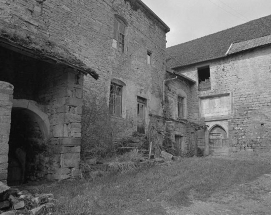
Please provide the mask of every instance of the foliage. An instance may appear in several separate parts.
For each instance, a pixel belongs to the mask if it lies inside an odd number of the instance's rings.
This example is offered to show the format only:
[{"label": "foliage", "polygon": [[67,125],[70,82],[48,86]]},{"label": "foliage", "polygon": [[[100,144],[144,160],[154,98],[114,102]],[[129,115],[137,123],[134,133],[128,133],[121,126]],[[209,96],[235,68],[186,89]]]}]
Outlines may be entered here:
[{"label": "foliage", "polygon": [[98,100],[96,96],[90,97],[86,95],[84,101],[83,109],[82,128],[82,136],[81,151],[81,155],[82,159],[85,159],[93,157],[106,157],[114,154],[114,148],[112,142],[112,132],[109,113],[108,112],[108,107],[105,99]]}]

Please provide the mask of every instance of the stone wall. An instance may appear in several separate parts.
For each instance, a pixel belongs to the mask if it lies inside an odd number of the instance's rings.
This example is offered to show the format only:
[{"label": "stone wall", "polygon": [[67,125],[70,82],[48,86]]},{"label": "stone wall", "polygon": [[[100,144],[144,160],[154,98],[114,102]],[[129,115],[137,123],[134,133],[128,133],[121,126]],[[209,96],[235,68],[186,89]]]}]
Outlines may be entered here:
[{"label": "stone wall", "polygon": [[0,149],[1,147],[0,154],[0,181],[6,182],[7,178],[8,160],[8,155],[9,145],[8,145],[10,129],[11,119],[12,98],[13,94],[13,87],[10,83],[0,81],[0,122]]},{"label": "stone wall", "polygon": [[206,65],[210,65],[210,70],[211,90],[199,92],[199,98],[205,99],[209,97],[210,99],[228,95],[230,96],[230,113],[226,114],[215,114],[205,119],[206,123],[210,125],[209,129],[217,124],[224,128],[228,134],[229,141],[234,150],[240,150],[253,147],[252,148],[256,150],[261,150],[268,151],[270,148],[270,142],[271,138],[270,129],[271,124],[270,122],[271,88],[269,83],[270,75],[270,67],[271,63],[270,58],[270,48],[266,47],[245,52],[222,59],[209,62],[182,69],[179,72],[197,81],[197,68]]},{"label": "stone wall", "polygon": [[[1,47],[0,54],[4,62],[1,66],[0,80],[8,81],[14,85],[13,116],[12,121],[14,129],[12,129],[10,153],[11,158],[10,163],[15,164],[10,166],[10,181],[17,181],[12,175],[20,175],[22,170],[15,170],[19,168],[15,153],[17,148],[22,148],[31,159],[26,159],[25,169],[25,180],[35,180],[44,178],[55,179],[60,179],[78,176],[79,172],[81,133],[81,121],[83,98],[83,76],[77,72],[64,66],[47,63],[12,51]],[[18,177],[18,183],[22,183]]]},{"label": "stone wall", "polygon": [[[204,147],[204,132],[202,136],[201,133],[197,132],[199,124],[204,124],[198,119],[199,111],[199,104],[197,98],[197,86],[184,78],[180,77],[176,79],[174,75],[167,75],[167,79],[165,89],[165,111],[167,119],[166,122],[166,129],[172,142],[177,150],[177,154],[182,155],[193,155],[195,151],[196,144],[201,147]],[[178,114],[178,97],[183,97],[183,116],[179,117]]]},{"label": "stone wall", "polygon": [[[106,6],[101,8],[95,8],[99,11],[106,10],[107,14],[100,14],[97,18],[96,14],[90,14],[91,18],[97,20],[103,16],[103,20],[100,21],[100,29],[104,32],[107,37],[101,37],[98,32],[98,36],[97,41],[93,41],[91,45],[97,54],[91,56],[97,61],[92,65],[99,70],[101,75],[98,81],[94,81],[91,77],[85,77],[84,88],[84,99],[82,140],[84,149],[83,151],[90,155],[106,153],[110,148],[112,141],[130,135],[137,130],[137,95],[147,100],[146,125],[146,131],[150,120],[149,114],[155,114],[162,115],[162,86],[165,73],[165,48],[166,42],[165,37],[165,33],[156,22],[146,16],[142,9],[134,10],[127,1],[114,1],[114,3],[107,2]],[[124,84],[122,97],[122,112],[121,116],[109,116],[108,111],[110,84],[112,80],[116,80],[120,81]],[[119,15],[124,18],[127,22],[125,33],[125,49],[123,53],[114,48],[113,30],[115,14]],[[147,52],[151,51],[151,65],[147,64]],[[102,150],[99,152],[95,151],[96,147]]]},{"label": "stone wall", "polygon": [[[166,28],[144,8],[133,1],[121,0],[114,1],[110,0],[79,0],[55,1],[51,0],[41,1],[32,0],[26,1],[16,1],[8,0],[0,4],[0,9],[5,12],[1,13],[0,20],[18,26],[23,26],[25,34],[29,34],[31,38],[39,34],[52,41],[63,46],[90,67],[99,73],[100,77],[98,81],[88,76],[84,76],[84,96],[82,128],[75,128],[53,124],[52,129],[57,128],[54,132],[63,132],[65,138],[67,129],[72,130],[69,135],[77,135],[73,131],[82,129],[82,146],[87,154],[102,154],[109,150],[113,139],[117,139],[130,134],[136,130],[137,110],[137,96],[145,98],[147,102],[146,125],[149,121],[149,113],[162,114],[162,85],[165,73]],[[126,94],[121,117],[111,117],[108,113],[110,83],[113,78],[120,80],[126,84],[125,94]],[[127,23],[125,34],[125,45],[123,53],[118,51],[114,37],[114,22],[116,15],[121,16]],[[147,64],[147,52],[151,52],[151,65]],[[63,118],[66,114],[60,114]],[[73,111],[72,107],[69,111]]]}]

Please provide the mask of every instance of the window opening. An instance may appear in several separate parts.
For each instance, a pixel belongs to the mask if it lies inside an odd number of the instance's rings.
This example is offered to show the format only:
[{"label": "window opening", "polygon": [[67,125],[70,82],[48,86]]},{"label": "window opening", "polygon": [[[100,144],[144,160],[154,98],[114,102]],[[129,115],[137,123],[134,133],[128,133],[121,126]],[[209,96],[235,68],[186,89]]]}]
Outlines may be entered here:
[{"label": "window opening", "polygon": [[147,51],[147,64],[150,65],[151,63],[151,57],[152,53],[149,51]]},{"label": "window opening", "polygon": [[180,96],[178,96],[178,102],[177,100],[178,110],[178,117],[183,118],[184,116],[184,98]]},{"label": "window opening", "polygon": [[117,42],[118,45],[117,46],[119,51],[124,52],[124,48],[125,34],[125,29],[126,25],[124,21],[118,18],[115,18],[114,31],[114,38]]},{"label": "window opening", "polygon": [[123,87],[114,83],[111,83],[110,90],[110,96],[109,107],[109,111],[111,115],[120,116],[122,116],[122,89]]},{"label": "window opening", "polygon": [[210,74],[210,67],[208,66],[206,67],[198,68],[198,74],[199,90],[202,91],[203,91],[211,89]]}]

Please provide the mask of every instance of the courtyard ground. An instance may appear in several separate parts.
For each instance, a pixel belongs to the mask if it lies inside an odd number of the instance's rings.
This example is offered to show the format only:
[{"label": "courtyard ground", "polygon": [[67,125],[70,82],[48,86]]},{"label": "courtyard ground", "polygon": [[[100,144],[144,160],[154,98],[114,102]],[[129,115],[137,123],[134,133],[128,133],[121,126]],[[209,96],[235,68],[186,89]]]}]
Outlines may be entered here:
[{"label": "courtyard ground", "polygon": [[95,179],[96,180],[65,181],[33,187],[39,192],[48,193],[54,193],[56,200],[56,209],[55,214],[62,215],[154,215],[234,215],[271,214],[271,166],[268,159],[262,160],[256,159],[239,159],[229,158],[225,159],[219,158],[185,158],[178,161],[158,165],[123,174],[113,174],[109,176]]}]

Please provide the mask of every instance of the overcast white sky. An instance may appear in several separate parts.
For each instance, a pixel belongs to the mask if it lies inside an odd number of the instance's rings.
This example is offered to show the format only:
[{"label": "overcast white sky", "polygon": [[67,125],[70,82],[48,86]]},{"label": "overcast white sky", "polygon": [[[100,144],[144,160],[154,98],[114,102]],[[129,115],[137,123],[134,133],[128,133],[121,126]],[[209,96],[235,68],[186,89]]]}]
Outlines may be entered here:
[{"label": "overcast white sky", "polygon": [[167,35],[167,47],[188,41],[225,29],[271,14],[271,0],[141,0],[147,5],[169,26],[171,30]]}]

